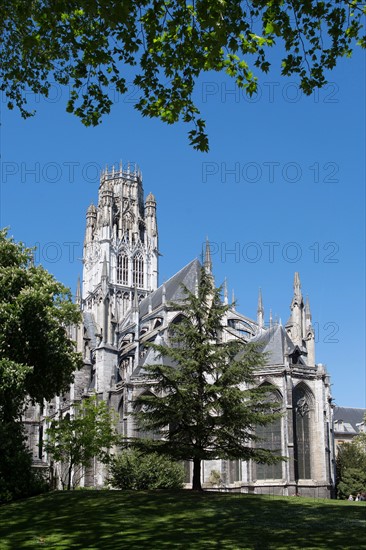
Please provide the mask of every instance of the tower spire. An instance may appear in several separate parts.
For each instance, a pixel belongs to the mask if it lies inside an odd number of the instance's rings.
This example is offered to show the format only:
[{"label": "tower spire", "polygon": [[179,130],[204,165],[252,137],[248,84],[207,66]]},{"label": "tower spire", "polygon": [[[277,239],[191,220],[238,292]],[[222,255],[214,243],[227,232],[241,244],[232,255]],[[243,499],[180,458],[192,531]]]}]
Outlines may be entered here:
[{"label": "tower spire", "polygon": [[257,322],[260,328],[263,328],[264,324],[264,311],[262,297],[262,292],[260,287],[259,289],[258,298],[257,317]]}]

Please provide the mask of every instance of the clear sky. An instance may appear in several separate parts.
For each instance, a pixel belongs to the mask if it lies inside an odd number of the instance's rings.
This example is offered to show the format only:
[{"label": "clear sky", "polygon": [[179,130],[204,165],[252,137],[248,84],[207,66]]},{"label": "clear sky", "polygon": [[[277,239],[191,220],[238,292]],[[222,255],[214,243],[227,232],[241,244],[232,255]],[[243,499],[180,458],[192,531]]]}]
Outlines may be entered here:
[{"label": "clear sky", "polygon": [[86,128],[74,117],[64,112],[68,91],[54,85],[48,100],[28,95],[38,112],[34,118],[22,120],[16,111],[7,111],[5,98],[1,98],[2,124],[1,147],[2,158],[0,226],[9,226],[14,239],[39,247],[37,259],[75,293],[76,281],[82,270],[81,258],[87,205],[96,203],[100,168],[119,162],[136,161],[142,171],[145,193],[153,192],[157,198],[160,247],[160,284],[200,253],[207,235],[211,243],[216,281],[218,285],[227,277],[230,295],[233,288],[240,312],[256,319],[258,287],[262,288],[266,322],[270,311],[285,323],[289,316],[294,272],[299,270],[304,297],[309,296],[317,340],[316,361],[325,364],[332,377],[334,402],[341,406],[365,407],[365,52],[358,51],[351,60],[344,60],[329,77],[329,85],[306,98],[298,89],[294,78],[282,79],[275,70],[261,77],[258,96],[249,100],[222,74],[208,74],[197,83],[196,99],[207,122],[211,148],[208,154],[195,152],[188,144],[186,125],[168,126],[156,120],[144,119],[132,108],[137,97],[134,89],[126,98],[118,97],[112,112],[98,128]]}]

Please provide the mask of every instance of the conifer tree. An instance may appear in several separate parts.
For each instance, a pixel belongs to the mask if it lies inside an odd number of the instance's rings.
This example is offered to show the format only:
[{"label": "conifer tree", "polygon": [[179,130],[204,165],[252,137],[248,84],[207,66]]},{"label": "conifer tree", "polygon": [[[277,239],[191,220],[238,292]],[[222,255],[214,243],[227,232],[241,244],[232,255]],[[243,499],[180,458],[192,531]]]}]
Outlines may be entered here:
[{"label": "conifer tree", "polygon": [[255,386],[254,369],[263,365],[264,357],[260,352],[257,344],[237,340],[226,341],[222,319],[228,307],[221,302],[221,289],[214,287],[211,275],[202,268],[195,293],[183,286],[185,297],[180,304],[171,304],[173,308],[182,312],[181,319],[170,332],[169,343],[150,344],[162,362],[144,367],[146,371],[141,395],[134,403],[136,421],[140,429],[155,434],[154,438],[137,438],[131,443],[136,446],[166,454],[178,460],[193,460],[193,490],[201,490],[201,461],[219,458],[252,460],[263,463],[271,463],[281,460],[279,456],[261,447],[255,432],[255,426],[271,423],[279,415],[278,410],[279,405],[266,399],[266,390]]}]

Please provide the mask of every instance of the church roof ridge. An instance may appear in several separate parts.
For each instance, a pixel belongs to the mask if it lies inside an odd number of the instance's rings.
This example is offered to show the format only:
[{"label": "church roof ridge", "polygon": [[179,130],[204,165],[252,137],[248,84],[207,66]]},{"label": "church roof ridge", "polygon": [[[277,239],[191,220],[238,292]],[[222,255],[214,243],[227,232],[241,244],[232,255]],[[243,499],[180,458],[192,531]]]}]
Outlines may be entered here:
[{"label": "church roof ridge", "polygon": [[194,289],[193,285],[201,268],[201,264],[199,260],[195,258],[176,273],[140,302],[140,315],[143,316],[148,313],[149,305],[149,301],[153,310],[160,306],[163,302],[162,298],[163,292],[163,288],[165,286],[166,302],[183,298],[183,293],[180,288],[182,283],[184,284],[193,291]]}]

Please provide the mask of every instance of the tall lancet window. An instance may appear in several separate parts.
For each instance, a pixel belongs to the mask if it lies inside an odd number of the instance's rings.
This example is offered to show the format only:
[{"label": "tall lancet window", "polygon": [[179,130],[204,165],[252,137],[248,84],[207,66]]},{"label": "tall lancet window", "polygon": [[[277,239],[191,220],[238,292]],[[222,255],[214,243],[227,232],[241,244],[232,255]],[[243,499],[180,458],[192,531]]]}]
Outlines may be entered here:
[{"label": "tall lancet window", "polygon": [[126,285],[128,284],[128,258],[126,254],[124,253],[120,253],[117,258],[117,284],[121,284]]},{"label": "tall lancet window", "polygon": [[295,388],[293,394],[293,418],[294,436],[295,458],[295,479],[311,479],[311,465],[310,442],[310,430],[311,406],[312,398],[311,400],[310,390],[308,390],[301,384]]},{"label": "tall lancet window", "polygon": [[[274,422],[261,426],[256,426],[256,434],[260,439],[256,444],[257,446],[271,451],[276,455],[280,456],[282,454],[281,450],[282,444],[282,433],[281,418],[277,418]],[[282,462],[278,462],[273,464],[256,464],[256,479],[262,480],[267,479],[282,479]],[[265,388],[268,386],[269,393],[266,394],[265,401],[271,404],[275,412],[281,410],[282,400],[282,396],[274,387],[269,384],[264,384]]]},{"label": "tall lancet window", "polygon": [[133,285],[140,288],[143,288],[144,284],[144,262],[141,254],[139,253],[134,256],[133,261]]}]

